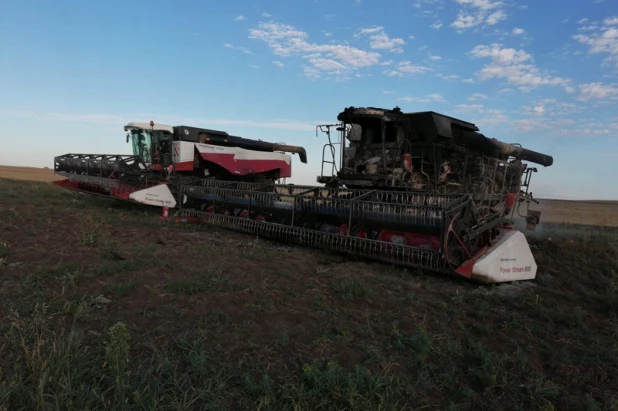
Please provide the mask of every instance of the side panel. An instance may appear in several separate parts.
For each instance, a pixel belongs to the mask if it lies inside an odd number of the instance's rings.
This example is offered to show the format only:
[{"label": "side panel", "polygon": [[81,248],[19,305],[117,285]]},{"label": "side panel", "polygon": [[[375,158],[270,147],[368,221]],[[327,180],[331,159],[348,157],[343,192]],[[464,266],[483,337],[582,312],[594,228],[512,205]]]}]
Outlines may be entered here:
[{"label": "side panel", "polygon": [[291,156],[280,153],[248,150],[236,147],[231,147],[217,146],[206,144],[194,144],[204,160],[220,165],[231,173],[237,175],[246,175],[266,172],[276,170],[280,170],[280,178],[291,177]]},{"label": "side panel", "polygon": [[495,283],[528,280],[535,279],[537,271],[537,265],[534,258],[525,236],[522,232],[515,230],[506,230],[503,237],[481,257],[477,261],[473,263],[471,279],[485,283]]},{"label": "side panel", "polygon": [[176,201],[169,188],[166,184],[161,184],[156,186],[133,192],[128,197],[129,199],[142,204],[164,207],[166,206],[174,208],[176,205]]},{"label": "side panel", "polygon": [[174,166],[177,171],[192,171],[194,167],[194,148],[195,144],[190,142],[180,141],[173,141],[173,160]]}]

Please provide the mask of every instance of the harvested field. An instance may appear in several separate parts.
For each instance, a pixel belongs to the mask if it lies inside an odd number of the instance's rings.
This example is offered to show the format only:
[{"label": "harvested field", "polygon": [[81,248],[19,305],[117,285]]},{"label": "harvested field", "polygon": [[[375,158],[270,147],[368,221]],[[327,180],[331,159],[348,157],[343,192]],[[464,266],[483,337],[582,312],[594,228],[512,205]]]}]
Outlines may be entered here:
[{"label": "harvested field", "polygon": [[54,170],[50,169],[29,167],[20,167],[4,166],[0,165],[0,178],[16,180],[35,181],[47,182],[57,180],[63,178],[60,176],[54,175]]},{"label": "harvested field", "polygon": [[555,200],[541,199],[539,205],[531,204],[531,208],[540,210],[543,213],[541,217],[543,222],[558,224],[564,223],[614,227],[618,227],[618,201],[613,202],[609,201],[579,201]]},{"label": "harvested field", "polygon": [[540,272],[534,282],[486,286],[315,251],[304,250],[218,229],[158,221],[158,211],[112,203],[64,191],[49,184],[0,179],[0,409],[112,409],[412,410],[609,410],[618,408],[618,236],[615,229],[583,225],[592,223],[612,225],[612,219],[601,220],[582,204],[574,211],[546,201],[549,216],[531,241]]}]

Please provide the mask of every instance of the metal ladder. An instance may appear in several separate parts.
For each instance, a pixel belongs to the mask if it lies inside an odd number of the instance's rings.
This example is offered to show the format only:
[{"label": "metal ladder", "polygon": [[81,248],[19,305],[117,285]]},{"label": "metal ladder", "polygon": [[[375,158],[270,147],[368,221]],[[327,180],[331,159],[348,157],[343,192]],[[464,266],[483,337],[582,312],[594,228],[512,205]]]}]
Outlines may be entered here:
[{"label": "metal ladder", "polygon": [[[338,171],[336,161],[336,150],[335,145],[339,145],[342,143],[338,142],[333,143],[331,139],[331,127],[339,127],[341,124],[330,124],[328,125],[320,125],[316,126],[316,138],[318,135],[318,130],[322,132],[327,134],[328,139],[328,143],[323,146],[322,155],[322,160],[320,176],[321,178],[325,178],[324,171],[324,167],[327,163],[331,165],[331,175],[325,177],[334,177]],[[327,148],[330,148],[330,158],[333,160],[326,160],[326,152]]]}]

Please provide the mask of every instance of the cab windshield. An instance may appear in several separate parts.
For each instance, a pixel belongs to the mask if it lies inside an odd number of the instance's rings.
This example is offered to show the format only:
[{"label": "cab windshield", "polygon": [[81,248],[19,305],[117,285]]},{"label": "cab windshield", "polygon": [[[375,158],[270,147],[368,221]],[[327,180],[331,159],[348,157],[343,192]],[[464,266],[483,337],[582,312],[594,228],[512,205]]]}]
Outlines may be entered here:
[{"label": "cab windshield", "polygon": [[171,161],[171,137],[170,133],[163,131],[151,131],[142,129],[140,130],[130,130],[130,136],[132,145],[133,155],[139,156],[142,161],[147,164],[158,163],[162,163],[166,165]]},{"label": "cab windshield", "polygon": [[151,163],[152,139],[149,132],[145,130],[131,130],[130,134],[132,143],[133,155],[139,156],[141,160],[145,163]]}]

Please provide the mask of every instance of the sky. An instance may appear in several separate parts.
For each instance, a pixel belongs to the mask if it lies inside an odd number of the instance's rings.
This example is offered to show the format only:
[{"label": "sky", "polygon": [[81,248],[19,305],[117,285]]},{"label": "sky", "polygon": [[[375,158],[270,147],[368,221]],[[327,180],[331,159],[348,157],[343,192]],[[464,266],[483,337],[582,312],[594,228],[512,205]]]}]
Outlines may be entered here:
[{"label": "sky", "polygon": [[305,146],[309,155],[308,165],[294,156],[291,183],[317,184],[326,135],[315,131],[318,124],[334,124],[338,113],[348,106],[399,107],[404,111],[431,110],[475,123],[484,135],[554,156],[552,167],[538,166],[530,188],[536,197],[575,199],[618,199],[618,3],[614,0],[563,1],[555,0],[394,0],[381,2],[364,0],[248,1],[117,1],[94,2],[72,1],[0,0],[0,165],[53,167],[53,156],[69,153],[130,154],[122,126],[133,120],[219,129],[238,136]]}]

